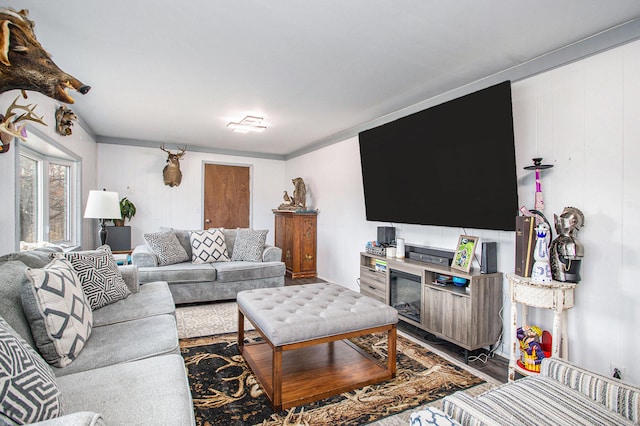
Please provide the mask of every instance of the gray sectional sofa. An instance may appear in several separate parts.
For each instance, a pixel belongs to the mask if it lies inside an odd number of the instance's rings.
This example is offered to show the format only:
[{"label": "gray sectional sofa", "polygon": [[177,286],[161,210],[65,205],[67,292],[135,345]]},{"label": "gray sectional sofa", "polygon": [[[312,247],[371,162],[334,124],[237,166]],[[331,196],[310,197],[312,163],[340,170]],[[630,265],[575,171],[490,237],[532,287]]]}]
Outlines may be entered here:
[{"label": "gray sectional sofa", "polygon": [[[122,266],[120,270],[131,295],[93,311],[93,326],[91,334],[75,360],[65,367],[49,367],[52,372],[63,403],[62,417],[38,423],[45,425],[190,425],[195,424],[192,402],[184,363],[180,354],[175,317],[175,306],[167,284],[163,282],[153,282],[140,285],[136,266]],[[42,268],[49,263],[50,250],[39,249],[28,252],[0,256],[0,315],[13,331],[32,348],[37,348],[21,301],[21,289],[30,282],[25,273],[26,268]],[[5,415],[0,413],[0,424],[14,424]],[[1,343],[3,351],[10,340],[4,332]],[[6,409],[3,399],[3,413]]]},{"label": "gray sectional sofa", "polygon": [[[176,304],[181,304],[235,299],[238,292],[258,288],[279,287],[284,285],[285,265],[281,260],[282,252],[280,248],[265,244],[262,250],[261,261],[231,261],[194,264],[191,260],[175,264],[160,266],[158,257],[147,243],[136,247],[132,253],[132,263],[139,267],[140,283],[159,281],[166,281]],[[189,259],[193,258],[190,238],[190,230],[173,230],[180,244],[186,252]],[[229,257],[233,257],[233,252],[237,233],[237,229],[223,229]]]}]

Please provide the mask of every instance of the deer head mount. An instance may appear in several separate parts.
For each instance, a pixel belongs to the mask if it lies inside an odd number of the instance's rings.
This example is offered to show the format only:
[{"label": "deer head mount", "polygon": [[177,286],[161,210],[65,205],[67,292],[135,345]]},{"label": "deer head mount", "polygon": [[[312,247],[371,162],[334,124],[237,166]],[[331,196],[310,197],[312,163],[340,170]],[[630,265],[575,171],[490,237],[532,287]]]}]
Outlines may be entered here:
[{"label": "deer head mount", "polygon": [[26,141],[27,134],[24,122],[31,121],[47,126],[42,117],[38,117],[34,112],[37,105],[17,105],[18,97],[16,97],[7,110],[4,115],[0,115],[0,153],[5,153],[9,151],[10,145],[14,138],[18,138],[23,141]]},{"label": "deer head mount", "polygon": [[172,187],[179,186],[181,182],[182,178],[182,173],[181,173],[179,160],[185,155],[186,150],[186,146],[183,148],[178,148],[181,150],[179,152],[173,153],[168,150],[164,148],[164,143],[161,147],[161,150],[168,153],[168,157],[166,161],[168,164],[164,167],[163,172],[163,176],[165,185]]},{"label": "deer head mount", "polygon": [[63,136],[68,136],[72,134],[72,130],[73,122],[79,120],[75,113],[71,110],[61,105],[55,112],[56,125],[56,129],[57,133]]},{"label": "deer head mount", "polygon": [[46,52],[37,40],[34,31],[34,22],[28,19],[28,10],[20,10],[19,12],[9,8],[1,8],[0,13],[0,93],[15,89],[36,91],[64,103],[71,103],[75,101],[67,94],[67,89],[72,88],[83,94],[87,93],[91,87],[83,84],[74,77],[64,72],[51,60],[51,56]]}]

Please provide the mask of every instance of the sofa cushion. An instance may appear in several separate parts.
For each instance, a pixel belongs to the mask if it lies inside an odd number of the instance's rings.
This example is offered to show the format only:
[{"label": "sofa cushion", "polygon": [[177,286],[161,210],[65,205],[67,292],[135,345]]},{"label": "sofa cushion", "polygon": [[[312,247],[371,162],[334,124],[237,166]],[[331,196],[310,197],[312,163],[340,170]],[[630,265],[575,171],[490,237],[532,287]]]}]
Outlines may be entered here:
[{"label": "sofa cushion", "polygon": [[10,325],[32,348],[36,347],[27,318],[22,307],[21,294],[23,287],[29,285],[29,280],[25,273],[27,266],[23,263],[19,261],[7,261],[0,264],[0,312],[4,318]]},{"label": "sofa cushion", "polygon": [[578,424],[635,424],[599,403],[549,377],[537,376],[509,383],[484,393],[475,398],[468,396],[462,392],[458,392],[445,398],[443,408],[446,413],[462,424],[477,424],[478,419],[484,419],[481,424],[530,424],[532,420],[531,413],[531,407],[535,407],[535,425],[544,426]]},{"label": "sofa cushion", "polygon": [[92,334],[81,355],[74,362],[63,368],[53,368],[54,374],[59,377],[65,375],[121,363],[133,361],[170,353],[179,353],[179,349],[176,322],[172,315],[157,315],[157,316],[122,322],[93,328]]},{"label": "sofa cushion", "polygon": [[57,378],[58,384],[65,398],[65,410],[69,412],[89,410],[100,413],[107,425],[144,425],[148,424],[179,425],[191,425],[195,423],[192,403],[183,360],[180,355],[164,355],[133,362],[115,365]]},{"label": "sofa cushion", "polygon": [[171,265],[155,267],[143,267],[139,268],[140,283],[144,283],[156,281],[165,281],[169,283],[209,282],[216,281],[216,270],[211,266],[214,264],[193,264],[189,262]]},{"label": "sofa cushion", "polygon": [[0,404],[2,415],[16,423],[21,424],[30,423],[58,417],[62,412],[60,393],[53,374],[49,367],[39,355],[21,338],[17,334],[4,319],[0,317]]},{"label": "sofa cushion", "polygon": [[190,233],[193,231],[187,230],[177,229],[162,227],[161,226],[160,231],[163,232],[170,231],[174,233],[180,244],[185,250],[189,259],[191,259],[192,255],[190,239]]},{"label": "sofa cushion", "polygon": [[64,258],[70,261],[82,284],[82,289],[86,295],[92,309],[95,310],[114,302],[125,298],[131,293],[124,281],[117,264],[111,252],[110,247],[105,245],[100,247],[96,251],[73,252],[56,254],[55,256],[59,258]]},{"label": "sofa cushion", "polygon": [[230,260],[227,249],[223,231],[219,229],[209,229],[211,230],[197,231],[190,232],[190,239],[192,254],[192,263],[197,264],[203,263],[222,262]]},{"label": "sofa cushion", "polygon": [[93,326],[94,328],[126,321],[166,314],[175,315],[175,305],[170,291],[166,282],[150,282],[140,286],[139,292],[133,294],[117,303],[111,304],[93,312]]},{"label": "sofa cushion", "polygon": [[173,231],[164,231],[166,232],[146,233],[144,235],[144,239],[157,257],[160,265],[169,265],[184,262],[190,260],[190,259],[185,250],[180,243],[178,239]]},{"label": "sofa cushion", "polygon": [[236,261],[251,261],[258,262],[262,261],[262,254],[266,240],[268,230],[237,229],[234,248],[231,260]]},{"label": "sofa cushion", "polygon": [[283,276],[285,272],[285,264],[281,262],[231,262],[217,263],[213,265],[216,270],[217,277],[217,281],[221,283],[252,280]]},{"label": "sofa cushion", "polygon": [[90,305],[85,296],[80,282],[70,262],[64,259],[55,259],[43,269],[26,268],[25,272],[30,281],[30,285],[25,285],[21,293],[22,305],[30,325],[31,331],[39,351],[47,362],[58,367],[63,367],[73,362],[82,350],[91,334],[93,317]]}]

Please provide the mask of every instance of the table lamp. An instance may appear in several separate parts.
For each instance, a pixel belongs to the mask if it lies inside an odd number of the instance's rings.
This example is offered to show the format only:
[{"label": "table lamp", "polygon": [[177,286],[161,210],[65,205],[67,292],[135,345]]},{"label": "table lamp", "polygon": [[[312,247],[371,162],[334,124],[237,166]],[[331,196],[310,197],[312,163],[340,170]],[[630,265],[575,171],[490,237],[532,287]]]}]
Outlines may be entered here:
[{"label": "table lamp", "polygon": [[119,201],[119,196],[117,192],[102,190],[90,190],[85,211],[83,218],[100,219],[100,228],[98,234],[102,245],[106,244],[107,232],[105,222],[105,220],[122,218]]}]

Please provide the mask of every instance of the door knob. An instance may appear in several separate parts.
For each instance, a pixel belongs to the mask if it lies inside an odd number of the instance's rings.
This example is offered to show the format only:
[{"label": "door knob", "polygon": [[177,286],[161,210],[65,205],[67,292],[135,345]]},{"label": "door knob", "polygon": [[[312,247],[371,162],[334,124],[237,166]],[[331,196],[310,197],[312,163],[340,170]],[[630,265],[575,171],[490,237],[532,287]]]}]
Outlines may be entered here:
[{"label": "door knob", "polygon": [[209,223],[212,221],[210,219],[206,219],[205,222],[205,223]]}]

